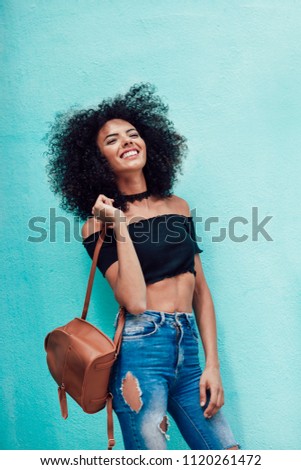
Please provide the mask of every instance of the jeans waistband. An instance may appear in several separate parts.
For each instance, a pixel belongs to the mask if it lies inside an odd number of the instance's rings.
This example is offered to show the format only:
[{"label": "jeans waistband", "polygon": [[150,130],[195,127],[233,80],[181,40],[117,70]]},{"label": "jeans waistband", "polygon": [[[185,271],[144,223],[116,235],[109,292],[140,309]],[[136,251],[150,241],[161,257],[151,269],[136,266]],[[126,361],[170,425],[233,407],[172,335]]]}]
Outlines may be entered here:
[{"label": "jeans waistband", "polygon": [[[137,315],[138,317],[141,316],[145,315],[152,316],[158,318],[169,320],[180,319],[184,319],[186,318],[188,320],[194,318],[194,313],[192,312],[175,311],[174,313],[149,309],[148,309],[143,312],[142,313]],[[125,314],[132,315],[132,314],[125,309]]]}]

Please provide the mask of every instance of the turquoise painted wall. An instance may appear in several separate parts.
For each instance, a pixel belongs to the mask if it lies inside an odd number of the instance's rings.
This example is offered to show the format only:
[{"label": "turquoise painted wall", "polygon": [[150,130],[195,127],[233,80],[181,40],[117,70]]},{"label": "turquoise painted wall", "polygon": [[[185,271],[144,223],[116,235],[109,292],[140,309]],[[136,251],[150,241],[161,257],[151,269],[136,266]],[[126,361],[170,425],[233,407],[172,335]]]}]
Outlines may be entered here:
[{"label": "turquoise painted wall", "polygon": [[[69,399],[70,418],[64,422],[60,417],[55,385],[46,368],[43,340],[48,331],[80,314],[90,265],[90,261],[77,236],[65,241],[63,222],[50,222],[50,208],[78,229],[78,222],[58,208],[59,200],[50,192],[45,173],[44,136],[56,113],[72,106],[85,107],[96,104],[104,98],[127,90],[134,82],[147,81],[156,84],[159,93],[170,104],[170,115],[177,127],[188,139],[190,153],[174,192],[186,199],[203,221],[197,223],[197,232],[203,239],[202,261],[215,304],[218,326],[221,369],[226,396],[224,411],[243,449],[301,449],[300,304],[300,155],[301,63],[300,40],[301,4],[293,0],[227,1],[207,0],[123,1],[119,0],[33,1],[6,0],[2,5],[2,92],[1,101],[2,159],[2,200],[5,205],[0,246],[2,259],[1,284],[3,312],[1,328],[1,449],[104,449],[106,445],[105,413],[88,416]],[[89,319],[110,334],[117,306],[106,282],[98,272]],[[228,227],[233,217],[244,217],[249,224],[236,224],[236,236],[248,235],[247,241],[237,242],[227,233],[223,242],[215,240],[221,227]],[[252,240],[252,207],[257,208],[259,220],[273,216],[265,227],[273,241],[268,241],[259,233],[258,241]],[[40,217],[38,225],[45,230],[46,239],[42,242],[29,242],[28,237],[38,237],[27,225],[35,217]],[[174,424],[170,428],[170,449],[187,449]],[[220,218],[210,229],[203,222],[210,217]],[[120,433],[116,421],[117,448],[122,449]]]}]

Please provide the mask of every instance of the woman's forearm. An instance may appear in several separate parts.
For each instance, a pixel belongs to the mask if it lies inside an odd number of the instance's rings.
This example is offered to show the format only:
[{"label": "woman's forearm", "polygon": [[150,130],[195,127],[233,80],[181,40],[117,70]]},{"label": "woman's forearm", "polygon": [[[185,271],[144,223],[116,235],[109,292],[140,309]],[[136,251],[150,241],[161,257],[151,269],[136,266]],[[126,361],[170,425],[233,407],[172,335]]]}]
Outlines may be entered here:
[{"label": "woman's forearm", "polygon": [[193,306],[204,350],[206,363],[206,367],[219,367],[219,363],[217,345],[217,335],[216,320],[213,302],[211,294],[207,284],[205,284],[201,291],[195,294],[193,298]]},{"label": "woman's forearm", "polygon": [[141,266],[127,228],[126,222],[121,220],[117,220],[114,225],[115,236],[117,243],[118,267],[118,271],[115,289],[115,297],[121,305],[125,306],[130,312],[135,314],[143,312],[146,308],[146,286]]}]

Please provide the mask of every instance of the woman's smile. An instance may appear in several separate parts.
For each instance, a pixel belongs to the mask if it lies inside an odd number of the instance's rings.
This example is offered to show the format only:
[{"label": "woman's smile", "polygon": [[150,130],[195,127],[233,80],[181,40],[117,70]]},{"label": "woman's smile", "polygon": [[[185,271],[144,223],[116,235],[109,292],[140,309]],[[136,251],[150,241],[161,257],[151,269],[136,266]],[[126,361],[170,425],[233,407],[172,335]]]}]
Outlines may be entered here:
[{"label": "woman's smile", "polygon": [[120,158],[127,159],[131,159],[135,157],[139,154],[139,151],[136,149],[129,149],[131,150],[124,151],[120,156]]}]

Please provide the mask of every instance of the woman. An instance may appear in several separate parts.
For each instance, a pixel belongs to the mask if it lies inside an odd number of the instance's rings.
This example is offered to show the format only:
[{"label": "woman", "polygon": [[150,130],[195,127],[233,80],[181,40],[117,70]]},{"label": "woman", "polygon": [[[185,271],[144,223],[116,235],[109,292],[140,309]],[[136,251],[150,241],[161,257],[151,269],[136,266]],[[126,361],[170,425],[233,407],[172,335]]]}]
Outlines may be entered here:
[{"label": "woman", "polygon": [[[167,107],[154,93],[154,88],[149,84],[134,85],[124,96],[119,95],[113,99],[103,101],[97,108],[58,117],[51,137],[49,172],[53,190],[62,196],[62,207],[87,220],[82,227],[83,244],[92,258],[99,233],[105,228],[107,233],[98,262],[98,267],[113,289],[116,300],[126,309],[126,320],[121,349],[111,377],[110,388],[113,395],[113,407],[119,419],[126,449],[165,449],[168,429],[167,410],[174,419],[190,449],[235,449],[240,448],[220,410],[224,403],[224,394],[220,374],[217,348],[216,323],[213,302],[205,279],[199,254],[201,250],[196,243],[194,226],[189,207],[186,201],[171,192],[187,149],[184,138],[178,134],[167,117]],[[198,327],[205,353],[206,364],[202,372],[198,358]]]}]

